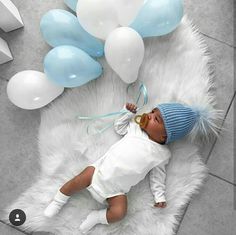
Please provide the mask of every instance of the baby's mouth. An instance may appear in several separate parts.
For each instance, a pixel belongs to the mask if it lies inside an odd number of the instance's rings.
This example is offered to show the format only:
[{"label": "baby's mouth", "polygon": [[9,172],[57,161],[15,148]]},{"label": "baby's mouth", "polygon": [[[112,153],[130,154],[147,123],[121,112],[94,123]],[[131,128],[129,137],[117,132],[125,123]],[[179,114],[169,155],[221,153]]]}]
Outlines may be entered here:
[{"label": "baby's mouth", "polygon": [[138,125],[139,123],[139,125],[142,129],[146,128],[147,125],[149,120],[148,117],[149,116],[145,113],[141,114],[143,115],[139,115],[135,116],[135,121]]}]

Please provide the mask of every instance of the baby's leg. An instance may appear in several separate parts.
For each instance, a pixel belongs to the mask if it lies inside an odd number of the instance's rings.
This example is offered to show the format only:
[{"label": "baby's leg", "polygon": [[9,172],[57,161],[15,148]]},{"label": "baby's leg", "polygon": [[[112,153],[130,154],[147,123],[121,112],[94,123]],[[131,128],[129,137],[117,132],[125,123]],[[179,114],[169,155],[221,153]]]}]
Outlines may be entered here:
[{"label": "baby's leg", "polygon": [[95,170],[96,169],[92,166],[89,166],[85,168],[81,173],[70,180],[61,187],[60,190],[62,193],[68,196],[70,196],[76,192],[77,192],[87,187],[91,184],[93,174]]},{"label": "baby's leg", "polygon": [[120,220],[126,215],[127,211],[127,199],[126,195],[117,195],[119,196],[112,197],[107,199],[109,205],[109,209],[97,210],[93,210],[87,217],[85,221],[80,225],[80,229],[82,233],[86,234],[93,227],[97,224],[99,223],[106,224],[118,221]]},{"label": "baby's leg", "polygon": [[107,199],[109,206],[107,210],[107,219],[109,223],[115,222],[121,220],[126,215],[127,211],[127,196],[125,195],[119,195],[114,197],[108,198]]},{"label": "baby's leg", "polygon": [[66,183],[59,189],[51,202],[44,211],[44,215],[48,217],[52,217],[58,213],[64,204],[66,204],[68,200],[72,194],[81,190],[85,188],[90,185],[95,168],[93,166],[89,166],[84,169],[81,173],[70,180]]}]

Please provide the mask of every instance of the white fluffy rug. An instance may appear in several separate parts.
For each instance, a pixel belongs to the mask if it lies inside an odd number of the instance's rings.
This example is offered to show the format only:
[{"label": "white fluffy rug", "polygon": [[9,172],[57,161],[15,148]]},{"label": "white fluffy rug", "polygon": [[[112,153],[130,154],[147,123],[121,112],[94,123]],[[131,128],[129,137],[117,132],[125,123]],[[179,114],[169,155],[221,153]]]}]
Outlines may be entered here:
[{"label": "white fluffy rug", "polygon": [[[111,69],[103,59],[100,60],[104,69],[102,77],[82,87],[67,90],[63,95],[41,111],[41,123],[39,131],[39,143],[41,171],[37,178],[38,180],[11,205],[5,211],[5,220],[8,224],[8,214],[12,209],[20,208],[25,211],[27,218],[26,222],[20,228],[28,232],[37,231],[47,231],[59,235],[80,234],[78,230],[80,223],[92,209],[99,209],[104,207],[91,197],[89,192],[85,190],[75,194],[57,217],[50,219],[43,217],[43,211],[57,191],[65,182],[81,172],[87,165],[102,156],[110,146],[120,138],[111,128],[99,136],[86,136],[86,127],[88,122],[73,119],[75,114],[88,115],[95,115],[120,110],[126,101],[131,101],[126,92],[126,86]],[[149,107],[161,102],[175,101],[212,107],[214,103],[214,97],[211,92],[212,84],[212,74],[209,68],[209,58],[206,47],[199,34],[185,16],[181,24],[176,31],[166,36],[145,39],[145,57],[138,78],[143,81],[147,87],[149,96]],[[128,194],[128,213],[122,221],[108,225],[97,225],[90,234],[103,235],[107,234],[120,235],[141,235],[150,234],[169,235],[174,233],[175,227],[178,222],[176,217],[182,213],[181,208],[188,203],[192,195],[198,191],[207,175],[207,169],[201,159],[199,152],[199,144],[191,144],[189,140],[185,138],[170,145],[173,155],[167,170],[167,206],[164,210],[153,207],[154,201],[150,190],[148,176],[131,190]]]}]

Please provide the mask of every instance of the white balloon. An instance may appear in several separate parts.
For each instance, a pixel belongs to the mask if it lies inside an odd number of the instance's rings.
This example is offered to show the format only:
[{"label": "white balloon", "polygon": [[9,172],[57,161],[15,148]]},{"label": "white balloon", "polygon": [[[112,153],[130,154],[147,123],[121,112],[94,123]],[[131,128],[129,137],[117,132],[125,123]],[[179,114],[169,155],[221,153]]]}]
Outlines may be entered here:
[{"label": "white balloon", "polygon": [[119,25],[126,26],[130,25],[135,18],[138,13],[144,2],[144,0],[113,0],[113,3],[116,10],[117,12]]},{"label": "white balloon", "polygon": [[131,83],[135,81],[138,76],[139,68],[143,60],[144,54],[144,45],[142,37],[134,30],[128,27],[121,27],[112,31],[109,35],[105,43],[104,51],[105,55],[107,61],[113,69],[120,77],[123,81],[127,83]]},{"label": "white balloon", "polygon": [[76,11],[78,19],[81,25],[87,32],[96,37],[105,40],[109,33],[113,30],[119,26],[118,20],[117,13],[115,9],[111,0],[79,0],[77,4],[77,9]]},{"label": "white balloon", "polygon": [[10,101],[17,106],[21,108],[30,110],[40,108],[48,104],[58,96],[64,91],[64,87],[59,86],[53,83],[48,79],[44,73],[32,70],[27,70],[19,72],[12,77],[9,81],[7,87],[7,94]]}]

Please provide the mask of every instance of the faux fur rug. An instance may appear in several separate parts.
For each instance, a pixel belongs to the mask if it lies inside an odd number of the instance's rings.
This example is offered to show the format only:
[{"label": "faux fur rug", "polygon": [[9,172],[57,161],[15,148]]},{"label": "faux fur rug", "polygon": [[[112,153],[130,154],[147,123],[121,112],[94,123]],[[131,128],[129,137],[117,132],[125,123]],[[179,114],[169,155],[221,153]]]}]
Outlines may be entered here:
[{"label": "faux fur rug", "polygon": [[[120,110],[126,101],[134,101],[126,93],[127,85],[123,83],[102,58],[100,61],[104,69],[103,76],[79,88],[67,89],[64,94],[41,111],[41,123],[39,133],[39,143],[41,171],[37,178],[38,180],[11,205],[5,211],[5,220],[8,224],[8,214],[12,209],[21,208],[26,212],[27,220],[20,228],[28,232],[37,231],[46,231],[58,235],[81,234],[78,229],[81,222],[92,209],[100,209],[105,207],[93,199],[88,191],[84,190],[74,195],[64,207],[58,216],[48,219],[43,216],[43,211],[57,191],[64,183],[79,173],[89,164],[101,157],[109,147],[121,137],[116,134],[112,128],[97,136],[87,136],[86,129],[88,122],[74,119],[75,114],[86,115],[97,115]],[[147,88],[149,97],[149,108],[160,102],[174,101],[206,106],[212,106],[215,102],[212,93],[212,74],[209,68],[209,58],[206,47],[200,35],[185,15],[180,26],[172,33],[166,36],[149,38],[145,39],[145,57],[138,78],[143,81]],[[188,203],[192,195],[198,191],[207,175],[207,169],[201,159],[199,152],[199,144],[191,144],[189,140],[186,138],[169,145],[172,152],[172,158],[167,169],[166,193],[167,197],[167,207],[163,209],[153,207],[154,203],[149,184],[149,175],[137,185],[132,188],[128,195],[128,211],[126,217],[121,221],[108,225],[97,225],[90,234],[103,235],[107,234],[120,235],[143,235],[150,234],[169,235],[174,234],[175,228],[178,223],[177,216],[182,214],[181,208]]]}]

